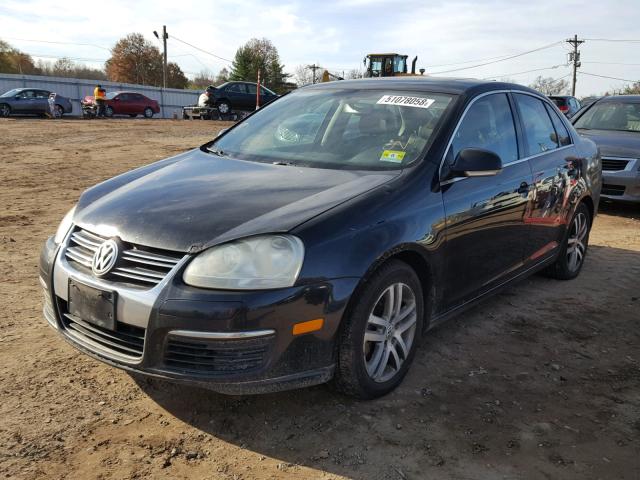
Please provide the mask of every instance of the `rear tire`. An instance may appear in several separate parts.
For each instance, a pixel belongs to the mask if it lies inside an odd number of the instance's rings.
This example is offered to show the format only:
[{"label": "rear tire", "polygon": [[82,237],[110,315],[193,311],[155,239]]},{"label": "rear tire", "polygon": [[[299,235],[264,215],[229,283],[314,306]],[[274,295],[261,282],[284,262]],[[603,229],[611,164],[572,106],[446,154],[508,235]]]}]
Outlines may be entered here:
[{"label": "rear tire", "polygon": [[9,117],[11,113],[11,108],[9,105],[5,104],[0,104],[0,117]]},{"label": "rear tire", "polygon": [[587,253],[589,236],[591,225],[591,216],[588,208],[583,202],[577,207],[572,219],[567,228],[567,232],[556,261],[545,270],[546,274],[554,278],[562,280],[569,280],[577,277],[581,270]]},{"label": "rear tire", "polygon": [[149,119],[153,117],[154,115],[152,108],[148,107],[146,107],[143,113],[144,117]]},{"label": "rear tire", "polygon": [[56,104],[54,107],[54,118],[62,118],[62,117],[64,114],[64,110],[62,106]]},{"label": "rear tire", "polygon": [[404,262],[393,260],[385,264],[373,275],[359,291],[359,295],[344,322],[339,337],[335,386],[343,393],[365,399],[371,399],[387,394],[400,384],[413,360],[423,327],[424,303],[421,284],[414,270]]}]

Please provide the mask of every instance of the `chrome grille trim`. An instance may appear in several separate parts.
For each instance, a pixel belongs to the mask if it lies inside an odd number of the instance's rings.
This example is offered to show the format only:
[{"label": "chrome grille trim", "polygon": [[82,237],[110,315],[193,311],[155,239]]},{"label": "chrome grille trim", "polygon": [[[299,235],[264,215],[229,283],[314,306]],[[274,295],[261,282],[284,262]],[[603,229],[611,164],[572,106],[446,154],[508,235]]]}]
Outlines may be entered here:
[{"label": "chrome grille trim", "polygon": [[[150,288],[158,284],[175,268],[186,255],[176,252],[159,253],[145,249],[145,247],[127,243],[115,268],[105,277],[117,281],[124,282],[144,288]],[[94,254],[102,243],[108,239],[83,229],[76,227],[69,237],[68,243],[65,252],[65,258],[87,269],[91,269]]]}]

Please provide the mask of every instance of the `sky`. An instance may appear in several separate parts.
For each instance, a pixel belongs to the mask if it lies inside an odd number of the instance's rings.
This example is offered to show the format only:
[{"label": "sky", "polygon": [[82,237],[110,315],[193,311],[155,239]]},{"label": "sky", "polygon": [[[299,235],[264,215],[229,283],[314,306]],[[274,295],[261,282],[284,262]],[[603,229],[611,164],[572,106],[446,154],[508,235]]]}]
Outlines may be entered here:
[{"label": "sky", "polygon": [[[152,32],[167,24],[169,60],[178,63],[189,77],[205,69],[216,73],[224,67],[228,68],[237,48],[253,37],[270,39],[277,48],[286,71],[293,73],[296,66],[315,63],[338,73],[362,67],[362,60],[367,53],[383,51],[418,56],[417,66],[436,76],[508,79],[529,85],[537,75],[571,80],[567,54],[571,47],[564,41],[576,34],[586,42],[580,46],[582,65],[577,81],[577,96],[586,96],[620,88],[630,80],[640,80],[640,0],[575,1],[571,0],[447,0],[404,0],[400,2],[385,0],[297,1],[229,0],[176,2],[167,0],[107,1],[92,4],[82,0],[60,0],[54,5],[44,0],[1,0],[0,5],[0,38],[23,51],[45,60],[63,56],[82,60],[92,66],[100,66],[109,56],[109,50],[118,39],[129,33],[139,32],[162,48]],[[474,66],[546,46],[533,53],[475,68],[439,73]],[[176,39],[190,43],[208,53],[189,47]]]}]

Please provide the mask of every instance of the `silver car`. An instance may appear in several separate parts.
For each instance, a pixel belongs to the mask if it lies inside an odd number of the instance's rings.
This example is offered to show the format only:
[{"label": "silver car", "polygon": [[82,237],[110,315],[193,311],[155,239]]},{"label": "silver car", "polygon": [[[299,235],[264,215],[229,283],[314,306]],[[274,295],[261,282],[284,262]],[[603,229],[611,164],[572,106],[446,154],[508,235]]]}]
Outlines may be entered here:
[{"label": "silver car", "polygon": [[[35,88],[17,88],[0,95],[0,117],[7,117],[13,114],[20,115],[43,115],[50,112],[48,100],[51,92],[47,90]],[[60,95],[56,95],[54,110],[55,117],[62,117],[63,114],[72,113],[72,105],[69,99]]]},{"label": "silver car", "polygon": [[600,149],[602,157],[603,183],[601,194],[602,198],[631,202],[640,203],[640,95],[604,96],[577,114],[572,120],[574,126],[580,134],[593,140]]}]

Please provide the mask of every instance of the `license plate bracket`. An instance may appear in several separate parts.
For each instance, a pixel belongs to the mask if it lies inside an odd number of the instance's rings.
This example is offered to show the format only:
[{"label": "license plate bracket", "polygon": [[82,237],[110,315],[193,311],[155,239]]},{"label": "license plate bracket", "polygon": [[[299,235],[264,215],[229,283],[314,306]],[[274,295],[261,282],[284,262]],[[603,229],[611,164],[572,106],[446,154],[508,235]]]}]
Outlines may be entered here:
[{"label": "license plate bracket", "polygon": [[117,296],[116,292],[96,288],[70,279],[68,291],[68,310],[71,315],[77,317],[82,320],[97,326],[114,331],[116,328],[116,304]]}]

